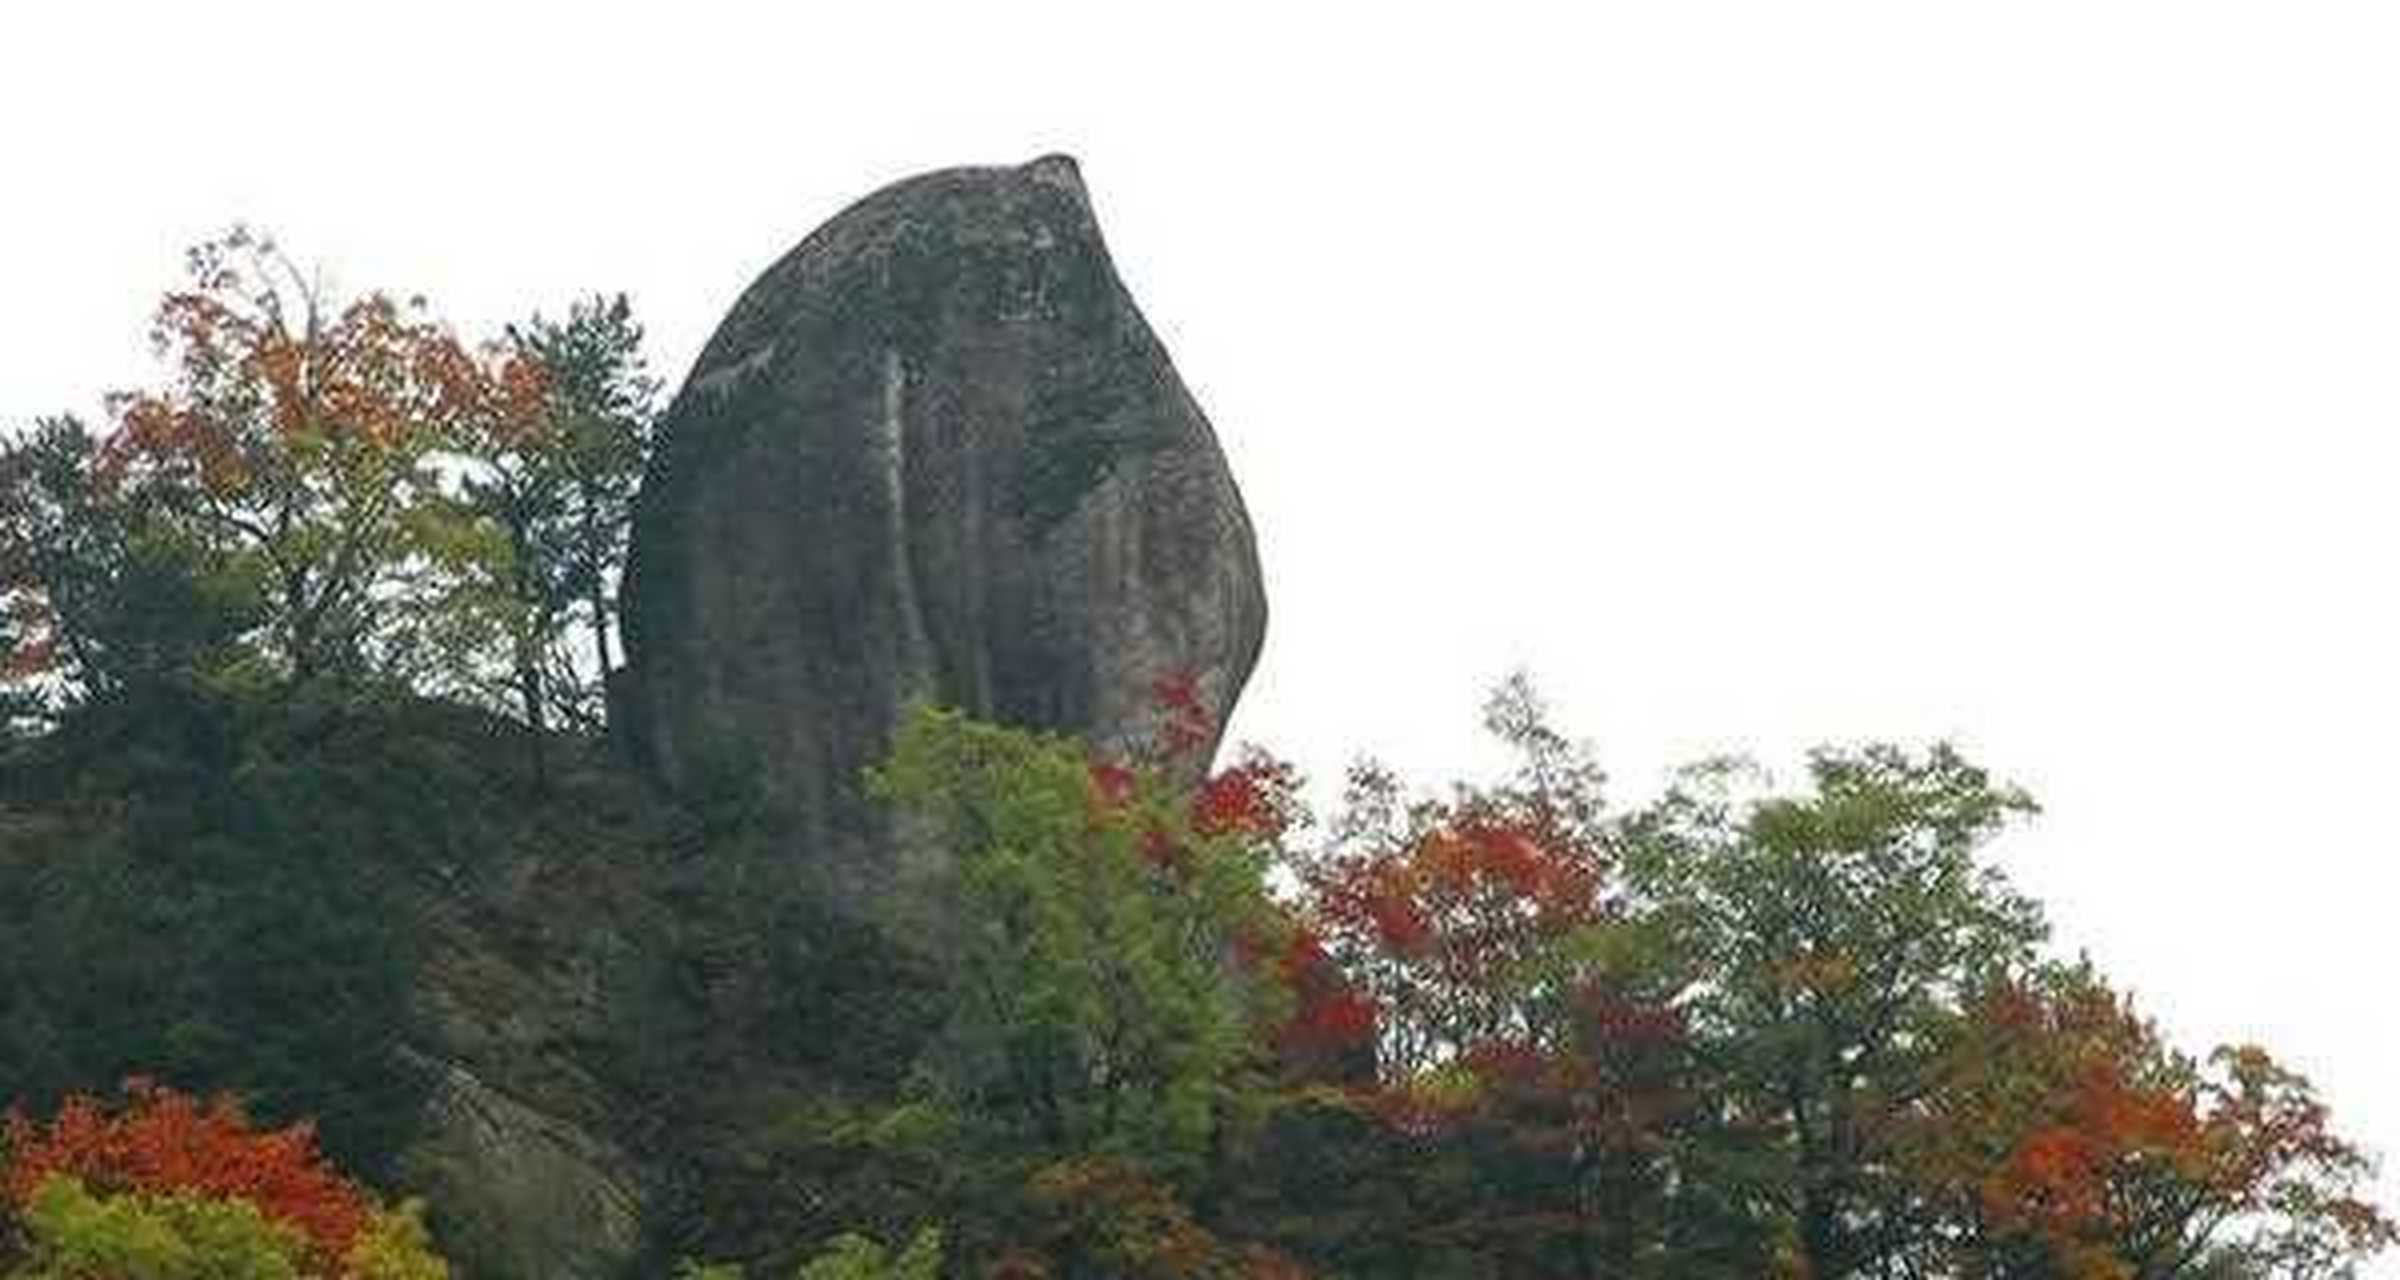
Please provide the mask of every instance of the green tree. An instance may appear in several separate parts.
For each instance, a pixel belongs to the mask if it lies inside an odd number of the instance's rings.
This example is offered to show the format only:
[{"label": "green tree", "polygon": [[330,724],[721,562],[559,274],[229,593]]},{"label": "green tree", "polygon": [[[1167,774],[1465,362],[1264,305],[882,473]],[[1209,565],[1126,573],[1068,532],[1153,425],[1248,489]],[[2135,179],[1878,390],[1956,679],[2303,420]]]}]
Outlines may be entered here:
[{"label": "green tree", "polygon": [[2028,964],[2046,930],[2037,907],[1976,856],[1981,846],[2034,804],[1944,746],[1918,755],[1885,745],[1814,755],[1808,794],[1740,799],[1731,784],[1739,771],[1722,765],[1694,771],[1670,797],[1627,823],[1621,835],[1626,869],[1646,912],[1684,948],[1701,979],[1682,1006],[1715,1069],[1724,1115],[1736,1125],[1768,1128],[1775,1140],[1751,1166],[1720,1171],[1776,1210],[1794,1256],[1816,1280],[1889,1272],[1921,1238],[1921,1206],[1894,1164],[1899,1122],[1937,1084],[1939,1058],[1957,1023],[1960,994]]},{"label": "green tree", "polygon": [[[899,806],[904,827],[948,854],[957,910],[943,925],[950,979],[948,1028],[919,1056],[907,1115],[911,1151],[937,1149],[949,1183],[929,1205],[951,1223],[963,1265],[1030,1277],[1226,1274],[1245,1253],[1200,1225],[1222,1192],[1233,1154],[1265,1109],[1274,1066],[1272,1036],[1291,1008],[1279,964],[1287,922],[1265,888],[1284,775],[1259,765],[1236,767],[1195,791],[1169,783],[1161,770],[1093,762],[1075,741],[974,722],[958,714],[919,707],[906,718],[874,785]],[[1086,1184],[1139,1194],[1096,1199],[1070,1189]],[[1145,1224],[1173,1226],[1173,1240],[1149,1240]]]},{"label": "green tree", "polygon": [[0,444],[0,630],[7,642],[0,682],[16,694],[15,713],[51,720],[74,703],[205,674],[230,662],[238,638],[256,618],[256,584],[165,519],[156,504],[118,483],[102,464],[100,445],[75,418],[58,416]]},{"label": "green tree", "polygon": [[1139,1159],[1175,1178],[1197,1174],[1225,1122],[1264,1072],[1262,1030],[1281,1016],[1282,994],[1268,966],[1236,963],[1236,951],[1273,952],[1258,941],[1279,927],[1280,915],[1264,891],[1268,849],[1239,830],[1204,834],[1193,825],[1189,803],[1148,775],[1095,769],[1077,743],[976,722],[956,713],[919,708],[903,724],[889,761],[874,777],[879,791],[931,826],[957,861],[955,1036],[929,1074],[936,1087],[1008,1149],[1053,1155],[1096,1152]]},{"label": "green tree", "polygon": [[595,689],[614,668],[615,600],[629,545],[633,503],[652,448],[660,381],[649,374],[641,350],[643,333],[624,294],[609,297],[596,295],[573,304],[563,322],[538,316],[509,334],[517,350],[546,371],[553,457],[559,496],[542,504],[549,521],[530,539],[544,562],[553,566],[543,578],[562,593],[579,593],[592,645]]},{"label": "green tree", "polygon": [[[621,294],[578,301],[560,323],[538,315],[509,334],[516,367],[538,374],[538,395],[492,398],[491,411],[471,419],[460,449],[467,465],[445,521],[438,558],[451,580],[446,613],[455,652],[497,652],[488,674],[471,664],[450,674],[469,699],[509,707],[534,731],[537,755],[542,733],[555,725],[594,731],[603,720],[605,683],[615,663],[609,637],[628,538],[633,495],[648,455],[658,382],[646,375],[640,350],[642,332]],[[588,657],[574,651],[578,627],[590,636]]]},{"label": "green tree", "polygon": [[417,1202],[369,1211],[346,1257],[332,1269],[319,1262],[305,1233],[240,1196],[205,1196],[185,1191],[95,1193],[77,1178],[56,1174],[38,1187],[23,1210],[21,1258],[0,1274],[8,1280],[310,1280],[449,1280],[449,1265],[434,1251]]},{"label": "green tree", "polygon": [[449,1280],[450,1267],[434,1248],[432,1238],[424,1219],[424,1203],[408,1199],[392,1207],[379,1207],[371,1212],[347,1259],[351,1275],[344,1280]]}]

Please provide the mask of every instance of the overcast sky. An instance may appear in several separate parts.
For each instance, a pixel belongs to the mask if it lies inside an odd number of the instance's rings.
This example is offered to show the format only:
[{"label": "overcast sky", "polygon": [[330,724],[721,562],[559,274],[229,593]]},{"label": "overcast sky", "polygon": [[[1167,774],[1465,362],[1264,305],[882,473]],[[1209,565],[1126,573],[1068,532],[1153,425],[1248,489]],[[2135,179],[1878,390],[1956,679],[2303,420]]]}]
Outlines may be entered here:
[{"label": "overcast sky", "polygon": [[1473,18],[1337,18],[1332,4],[1138,6],[788,4],[774,21],[711,5],[386,5],[364,20],[323,5],[110,6],[14,4],[0,23],[0,416],[15,424],[151,378],[144,319],[189,243],[246,218],[349,288],[421,292],[470,333],[597,289],[630,291],[672,383],[746,282],[817,223],[880,184],[932,167],[1076,154],[1122,273],[1218,429],[1257,523],[1273,611],[1266,656],[1234,727],[1327,775],[1364,750],[1431,781],[1482,765],[1474,708],[1492,680],[1526,666],[1635,799],[1674,762],[1734,749],[1789,767],[1812,742],[1949,738],[2038,793],[2048,812],[1997,853],[2052,909],[2064,947],[2088,949],[2189,1045],[2259,1038],[2324,1084],[2350,1130],[2400,1156],[2400,1033],[2394,1032],[2392,738],[2400,719],[2393,438],[2400,402],[2400,10],[2386,4],[2204,3],[1461,5]]}]

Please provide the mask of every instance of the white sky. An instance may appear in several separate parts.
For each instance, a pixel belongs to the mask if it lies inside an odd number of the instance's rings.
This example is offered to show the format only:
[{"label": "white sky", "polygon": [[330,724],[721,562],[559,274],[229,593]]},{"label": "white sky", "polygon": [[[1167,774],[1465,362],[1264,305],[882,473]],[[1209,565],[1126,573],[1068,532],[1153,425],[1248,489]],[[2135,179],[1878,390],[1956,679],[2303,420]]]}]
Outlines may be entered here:
[{"label": "white sky", "polygon": [[1121,270],[1218,428],[1258,524],[1274,613],[1265,660],[1234,727],[1329,776],[1361,749],[1435,780],[1484,763],[1471,730],[1484,686],[1524,664],[1636,796],[1672,762],[1730,749],[1789,764],[1814,741],[1950,737],[2040,795],[2049,813],[1999,852],[2061,926],[2191,1044],[2256,1037],[2320,1080],[2348,1129],[2400,1158],[2400,1035],[2392,1030],[2391,738],[2400,718],[2392,436],[2400,384],[2400,10],[2381,3],[1460,5],[1473,18],[1402,17],[1412,6],[1184,4],[1170,20],[1135,5],[842,5],[629,7],[411,3],[353,19],[326,5],[12,5],[0,26],[0,420],[19,422],[151,377],[143,325],[186,245],[243,217],[352,287],[420,291],[471,332],[595,289],[631,291],[671,382],[751,277],[838,207],[891,179],[949,164],[1079,155]]}]

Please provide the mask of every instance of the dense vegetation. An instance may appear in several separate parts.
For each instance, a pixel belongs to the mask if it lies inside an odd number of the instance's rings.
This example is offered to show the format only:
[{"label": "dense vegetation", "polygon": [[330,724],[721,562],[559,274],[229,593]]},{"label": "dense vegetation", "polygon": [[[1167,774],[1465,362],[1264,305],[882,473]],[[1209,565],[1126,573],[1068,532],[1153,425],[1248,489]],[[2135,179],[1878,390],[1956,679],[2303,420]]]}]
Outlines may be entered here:
[{"label": "dense vegetation", "polygon": [[[626,304],[597,299],[470,348],[412,304],[319,297],[270,245],[240,232],[194,253],[192,282],[159,312],[167,385],[115,399],[107,432],[50,420],[0,448],[0,973],[0,1098],[22,1105],[0,1138],[0,1276],[431,1278],[445,1273],[423,1219],[335,1170],[392,1181],[426,1085],[405,1063],[425,904],[526,849],[675,902],[598,1052],[607,1085],[640,1109],[629,1123],[685,1172],[656,1251],[806,1277],[1673,1277],[2252,1278],[2344,1275],[2396,1232],[2358,1193],[2369,1168],[2304,1081],[2251,1045],[2184,1053],[2089,966],[2053,957],[2040,911],[1981,855],[2033,802],[1945,747],[1825,750],[1790,791],[1724,761],[1691,770],[1661,799],[1625,809],[1521,680],[1496,692],[1486,721],[1517,759],[1500,781],[1429,795],[1361,766],[1332,814],[1307,814],[1291,770],[1257,755],[1187,786],[1208,731],[1188,681],[1161,678],[1157,741],[1139,759],[1094,760],[1080,744],[921,708],[871,785],[955,856],[957,904],[929,966],[775,875],[776,839],[736,803],[690,812],[642,792],[600,742],[616,579],[654,398]],[[685,1261],[691,1280],[737,1270]]]},{"label": "dense vegetation", "polygon": [[337,1156],[372,1171],[400,1144],[419,1092],[392,1055],[415,945],[394,902],[395,881],[492,839],[486,828],[515,820],[508,770],[473,757],[434,698],[514,714],[538,773],[556,728],[598,729],[612,596],[655,397],[627,303],[598,297],[470,349],[414,302],[329,298],[269,241],[239,229],[190,253],[188,281],[161,302],[152,336],[170,371],[161,387],[111,396],[112,429],[98,436],[68,416],[42,421],[0,445],[0,751],[17,746],[1,784],[0,874],[15,891],[1,895],[0,1075],[12,1095],[43,1102],[138,1071],[242,1085],[270,1115],[318,1117]]},{"label": "dense vegetation", "polygon": [[[494,342],[470,347],[430,316],[421,301],[330,298],[269,241],[241,229],[191,251],[188,283],[161,302],[152,337],[172,372],[162,387],[111,396],[112,429],[97,438],[70,416],[41,422],[0,451],[0,661],[10,681],[15,728],[55,723],[72,707],[166,685],[237,695],[334,692],[345,697],[411,691],[507,709],[531,726],[596,727],[611,656],[608,637],[635,487],[646,457],[656,384],[642,369],[639,331],[623,298],[578,302],[562,322],[537,317]],[[570,638],[590,637],[588,661]]]}]

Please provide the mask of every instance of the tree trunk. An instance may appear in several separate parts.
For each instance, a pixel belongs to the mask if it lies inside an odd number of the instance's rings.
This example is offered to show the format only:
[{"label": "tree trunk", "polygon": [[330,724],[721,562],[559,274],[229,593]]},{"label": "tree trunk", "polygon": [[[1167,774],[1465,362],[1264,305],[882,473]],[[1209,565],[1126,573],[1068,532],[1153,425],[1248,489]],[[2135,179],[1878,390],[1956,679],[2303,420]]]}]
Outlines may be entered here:
[{"label": "tree trunk", "polygon": [[531,735],[534,767],[537,784],[546,786],[549,779],[547,767],[547,737],[544,708],[545,694],[537,641],[520,636],[516,644],[517,681],[524,706],[526,725]]},{"label": "tree trunk", "polygon": [[595,574],[590,600],[594,641],[597,661],[596,677],[601,687],[605,690],[607,679],[614,666],[608,639],[609,617],[604,586]]}]

